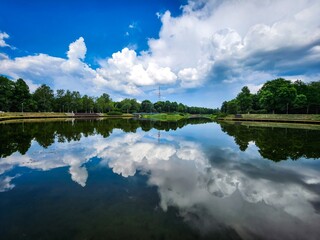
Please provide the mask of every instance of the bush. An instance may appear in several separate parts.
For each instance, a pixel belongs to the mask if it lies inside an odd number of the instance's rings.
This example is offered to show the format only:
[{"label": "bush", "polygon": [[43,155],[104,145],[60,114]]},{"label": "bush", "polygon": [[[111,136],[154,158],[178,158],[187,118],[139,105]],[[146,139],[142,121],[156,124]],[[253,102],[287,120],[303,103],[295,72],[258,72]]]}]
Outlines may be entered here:
[{"label": "bush", "polygon": [[106,114],[108,115],[122,115],[122,112],[115,111],[111,111]]},{"label": "bush", "polygon": [[226,113],[218,113],[216,116],[216,118],[223,118],[228,116],[228,114]]}]

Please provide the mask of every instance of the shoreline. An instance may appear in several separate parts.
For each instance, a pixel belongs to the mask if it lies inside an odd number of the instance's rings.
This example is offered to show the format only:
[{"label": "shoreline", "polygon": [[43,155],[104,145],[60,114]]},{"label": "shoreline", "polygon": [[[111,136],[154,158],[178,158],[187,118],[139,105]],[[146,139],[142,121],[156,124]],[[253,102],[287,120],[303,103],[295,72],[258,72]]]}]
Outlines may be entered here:
[{"label": "shoreline", "polygon": [[[228,115],[223,117],[215,115],[188,114],[170,113],[162,113],[160,114],[143,114],[139,119],[144,120],[167,121],[178,121],[182,119],[203,118],[214,121],[218,121],[226,122],[224,121],[241,122],[251,122],[259,124],[260,123],[278,123],[297,124],[320,125],[320,114],[309,114],[311,115],[303,114],[246,114]],[[19,113],[12,113],[0,113],[0,122],[4,123],[7,122],[11,122],[15,120],[36,120],[45,119],[84,119],[115,118],[119,118],[128,119],[137,117],[133,114],[111,115],[104,113],[78,113],[74,114],[70,113],[45,113],[39,112],[35,113],[31,112]]]},{"label": "shoreline", "polygon": [[230,115],[223,117],[217,117],[216,121],[223,121],[244,122],[253,122],[260,123],[258,122],[265,123],[279,123],[304,124],[308,124],[319,125],[320,123],[320,114],[308,114],[310,115],[304,114],[239,114],[235,115]]},{"label": "shoreline", "polygon": [[0,113],[0,122],[7,122],[13,120],[24,120],[55,119],[85,119],[112,118],[132,118],[135,117],[131,114],[113,115],[109,115],[100,113],[94,114],[88,114],[84,113],[82,114],[62,113],[35,113],[27,112],[25,113]]}]

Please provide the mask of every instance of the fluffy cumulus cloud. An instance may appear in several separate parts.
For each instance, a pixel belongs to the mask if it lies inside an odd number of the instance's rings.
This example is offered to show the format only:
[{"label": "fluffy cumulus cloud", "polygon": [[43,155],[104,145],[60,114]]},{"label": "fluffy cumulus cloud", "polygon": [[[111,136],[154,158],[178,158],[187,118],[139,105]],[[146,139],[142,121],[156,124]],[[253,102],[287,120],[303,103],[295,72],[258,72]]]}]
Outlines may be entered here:
[{"label": "fluffy cumulus cloud", "polygon": [[5,32],[0,32],[0,47],[10,47],[10,45],[5,42],[5,39],[9,38],[9,35]]},{"label": "fluffy cumulus cloud", "polygon": [[[148,39],[149,50],[141,52],[127,48],[122,49],[108,57],[99,61],[99,66],[94,69],[85,63],[86,47],[82,37],[70,44],[67,58],[59,58],[41,54],[11,59],[4,54],[0,54],[0,72],[14,78],[23,77],[34,84],[45,83],[52,85],[55,89],[62,88],[71,88],[87,93],[89,88],[94,93],[109,90],[127,95],[141,95],[153,86],[164,84],[163,88],[178,89],[198,88],[210,84],[228,84],[233,83],[248,84],[254,89],[265,81],[279,76],[298,77],[306,80],[320,77],[318,73],[320,52],[320,31],[319,22],[320,2],[315,0],[298,0],[293,4],[290,0],[250,1],[229,0],[225,1],[207,0],[197,1],[191,0],[183,8],[182,15],[173,17],[168,10],[159,17],[162,24],[158,39]],[[6,33],[0,33],[0,47],[8,46],[4,39],[9,37]]]}]

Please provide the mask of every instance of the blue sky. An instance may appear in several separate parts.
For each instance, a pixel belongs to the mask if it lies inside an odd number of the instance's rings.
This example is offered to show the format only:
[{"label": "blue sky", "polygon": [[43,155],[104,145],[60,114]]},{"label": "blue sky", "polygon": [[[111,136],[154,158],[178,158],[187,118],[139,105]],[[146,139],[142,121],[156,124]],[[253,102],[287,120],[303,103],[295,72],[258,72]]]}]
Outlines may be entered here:
[{"label": "blue sky", "polygon": [[178,101],[191,105],[211,107],[219,107],[223,101],[233,99],[241,88],[247,84],[253,93],[266,81],[278,77],[284,77],[292,80],[301,79],[307,82],[320,79],[320,23],[318,15],[320,11],[320,3],[316,0],[299,0],[294,4],[288,0],[252,1],[220,0],[137,0],[101,1],[97,0],[79,1],[2,0],[0,4],[0,73],[13,79],[24,78],[32,90],[44,83],[55,89],[68,89],[95,96],[108,92],[114,100],[130,97],[140,100],[149,99],[157,102],[157,88],[161,87],[162,100]]}]

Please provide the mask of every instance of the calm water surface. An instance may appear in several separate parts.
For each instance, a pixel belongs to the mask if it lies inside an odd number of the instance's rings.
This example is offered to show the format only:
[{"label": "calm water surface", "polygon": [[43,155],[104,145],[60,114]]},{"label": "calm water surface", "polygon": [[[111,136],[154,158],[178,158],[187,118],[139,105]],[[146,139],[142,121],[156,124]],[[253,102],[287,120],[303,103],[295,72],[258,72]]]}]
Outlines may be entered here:
[{"label": "calm water surface", "polygon": [[220,124],[194,120],[190,122],[165,123],[129,120],[80,120],[68,121],[0,124],[0,239],[319,239],[320,232],[320,130],[271,127],[246,126],[237,124]]}]

